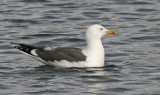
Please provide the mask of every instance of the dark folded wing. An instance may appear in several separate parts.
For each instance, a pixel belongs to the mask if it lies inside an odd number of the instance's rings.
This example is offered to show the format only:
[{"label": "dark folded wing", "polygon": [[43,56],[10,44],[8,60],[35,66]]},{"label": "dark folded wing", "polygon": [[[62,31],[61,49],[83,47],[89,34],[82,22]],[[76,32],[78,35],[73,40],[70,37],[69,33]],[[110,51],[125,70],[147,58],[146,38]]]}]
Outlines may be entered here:
[{"label": "dark folded wing", "polygon": [[75,48],[56,48],[54,49],[50,47],[46,46],[39,46],[26,44],[18,43],[10,43],[13,44],[15,47],[16,48],[32,56],[35,56],[40,58],[44,60],[45,61],[50,61],[54,62],[55,61],[59,61],[64,60],[72,62],[74,61],[76,62],[80,61],[84,61],[86,60],[86,56],[82,53],[81,49]]},{"label": "dark folded wing", "polygon": [[76,48],[55,48],[57,49],[49,50],[49,51],[38,49],[36,51],[37,55],[41,58],[46,61],[50,61],[54,62],[56,60],[57,61],[66,60],[71,62],[75,61],[76,62],[81,61],[85,61],[86,60],[86,56],[82,53],[80,49]]}]

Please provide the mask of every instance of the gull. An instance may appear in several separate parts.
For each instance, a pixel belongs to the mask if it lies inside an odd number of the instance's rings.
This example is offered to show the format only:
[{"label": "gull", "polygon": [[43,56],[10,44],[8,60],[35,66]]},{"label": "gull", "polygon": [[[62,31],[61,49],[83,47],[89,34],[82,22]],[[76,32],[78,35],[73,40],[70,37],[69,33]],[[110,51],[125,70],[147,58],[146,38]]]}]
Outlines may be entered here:
[{"label": "gull", "polygon": [[43,46],[20,43],[16,43],[12,42],[10,43],[13,44],[15,48],[19,49],[22,52],[30,56],[47,65],[49,65],[57,67],[63,67],[67,68],[74,67],[80,68],[91,67],[102,67],[104,66],[105,54],[103,45],[101,41],[101,39],[104,35],[111,34],[116,34],[118,33],[114,30],[109,30],[98,24],[95,24],[88,27],[85,33],[86,45],[87,46],[83,49],[66,47],[57,47],[53,48],[48,46]]}]

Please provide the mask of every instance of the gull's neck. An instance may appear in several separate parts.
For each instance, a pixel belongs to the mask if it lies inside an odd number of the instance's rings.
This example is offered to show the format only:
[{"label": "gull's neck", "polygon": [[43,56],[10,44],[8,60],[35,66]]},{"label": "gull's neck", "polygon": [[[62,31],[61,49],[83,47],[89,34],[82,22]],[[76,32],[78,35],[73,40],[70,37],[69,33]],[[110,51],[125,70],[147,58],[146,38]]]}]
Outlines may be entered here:
[{"label": "gull's neck", "polygon": [[88,37],[87,39],[86,37],[86,42],[87,46],[85,50],[85,52],[88,58],[87,57],[87,61],[92,65],[95,66],[100,67],[104,66],[104,49],[102,44],[101,39],[91,39]]},{"label": "gull's neck", "polygon": [[87,48],[86,46],[86,48],[88,52],[94,52],[96,49],[96,51],[100,49],[104,49],[102,44],[101,39],[86,39]]}]

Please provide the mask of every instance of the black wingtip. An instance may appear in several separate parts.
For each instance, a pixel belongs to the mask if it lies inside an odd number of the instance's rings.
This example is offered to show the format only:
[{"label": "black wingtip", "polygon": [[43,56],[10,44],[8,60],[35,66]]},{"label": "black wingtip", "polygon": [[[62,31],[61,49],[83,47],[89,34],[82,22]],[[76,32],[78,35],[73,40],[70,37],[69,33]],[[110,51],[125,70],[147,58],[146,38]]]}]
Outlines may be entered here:
[{"label": "black wingtip", "polygon": [[10,45],[11,43],[14,47],[15,48],[20,50],[31,55],[32,55],[31,52],[35,47],[35,46],[24,44],[20,43],[10,42]]},{"label": "black wingtip", "polygon": [[16,44],[14,42],[10,42],[10,44]]},{"label": "black wingtip", "polygon": [[12,44],[14,48],[15,48],[19,49],[20,45],[19,43],[11,42],[9,43]]},{"label": "black wingtip", "polygon": [[17,45],[19,45],[19,43],[11,42],[10,43],[10,44]]}]

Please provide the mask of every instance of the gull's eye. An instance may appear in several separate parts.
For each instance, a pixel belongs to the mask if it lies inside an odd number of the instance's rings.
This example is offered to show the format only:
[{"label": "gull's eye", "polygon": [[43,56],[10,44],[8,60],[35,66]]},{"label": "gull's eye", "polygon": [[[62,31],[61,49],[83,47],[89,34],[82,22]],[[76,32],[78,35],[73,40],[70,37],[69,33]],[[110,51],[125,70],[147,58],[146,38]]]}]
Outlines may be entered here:
[{"label": "gull's eye", "polygon": [[101,32],[103,29],[104,28],[100,28]]}]

